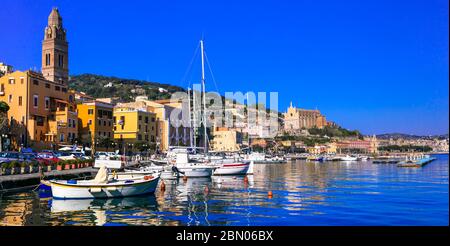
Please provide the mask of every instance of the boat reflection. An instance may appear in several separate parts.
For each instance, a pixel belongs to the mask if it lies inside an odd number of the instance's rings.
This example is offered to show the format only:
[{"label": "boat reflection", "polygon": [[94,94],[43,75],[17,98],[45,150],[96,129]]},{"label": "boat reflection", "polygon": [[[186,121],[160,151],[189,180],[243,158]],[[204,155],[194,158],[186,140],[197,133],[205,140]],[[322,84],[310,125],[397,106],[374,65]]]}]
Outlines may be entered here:
[{"label": "boat reflection", "polygon": [[237,189],[246,188],[253,188],[254,186],[254,176],[252,175],[248,175],[246,176],[214,176],[212,177],[213,185],[220,189],[223,188],[233,188]]},{"label": "boat reflection", "polygon": [[157,209],[157,202],[155,196],[151,195],[144,195],[146,196],[126,197],[122,198],[106,199],[74,199],[70,200],[56,199],[51,200],[51,212],[53,213],[68,212],[88,210],[106,210],[118,208],[122,209],[131,208],[152,208]]}]

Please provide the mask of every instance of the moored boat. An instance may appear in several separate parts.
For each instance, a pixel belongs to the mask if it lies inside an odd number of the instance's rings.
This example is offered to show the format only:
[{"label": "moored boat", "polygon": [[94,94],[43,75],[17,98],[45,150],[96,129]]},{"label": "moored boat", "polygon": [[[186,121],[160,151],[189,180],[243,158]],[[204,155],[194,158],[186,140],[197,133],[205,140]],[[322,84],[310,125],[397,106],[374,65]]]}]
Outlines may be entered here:
[{"label": "moored boat", "polygon": [[50,180],[51,189],[53,198],[58,199],[77,199],[100,198],[104,198],[123,197],[154,193],[158,184],[159,179],[159,175],[152,176],[150,175],[146,175],[138,178],[130,179],[118,179],[114,178],[110,179],[106,169],[103,165],[93,180]]}]

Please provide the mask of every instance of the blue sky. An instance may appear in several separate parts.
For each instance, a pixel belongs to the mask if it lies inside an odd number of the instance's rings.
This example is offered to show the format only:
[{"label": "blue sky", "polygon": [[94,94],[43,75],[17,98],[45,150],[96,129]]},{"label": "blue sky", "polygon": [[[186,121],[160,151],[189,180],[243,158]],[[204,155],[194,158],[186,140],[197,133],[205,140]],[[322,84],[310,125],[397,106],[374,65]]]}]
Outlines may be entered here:
[{"label": "blue sky", "polygon": [[[380,1],[312,1],[235,1],[180,1],[37,1],[3,0],[0,9],[0,60],[22,70],[41,66],[41,42],[48,15],[54,6],[59,8],[67,32],[70,49],[70,74],[93,73],[168,83],[185,87],[200,76],[197,64],[187,78],[185,74],[201,36],[204,35],[207,55],[210,61],[218,89],[222,94],[227,91],[279,91],[279,111],[285,111],[291,101],[298,107],[320,109],[328,118],[347,128],[360,130],[366,134],[393,132],[420,134],[435,134],[448,133],[449,116],[448,27],[448,1]],[[211,75],[207,74],[208,90],[216,90]]]}]

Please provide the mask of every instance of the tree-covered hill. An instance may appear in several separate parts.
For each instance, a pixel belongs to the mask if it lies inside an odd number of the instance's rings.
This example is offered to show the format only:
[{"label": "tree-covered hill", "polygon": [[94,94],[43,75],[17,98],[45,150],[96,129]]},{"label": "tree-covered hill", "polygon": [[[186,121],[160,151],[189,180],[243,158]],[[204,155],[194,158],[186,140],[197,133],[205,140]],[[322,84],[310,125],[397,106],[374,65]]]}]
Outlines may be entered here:
[{"label": "tree-covered hill", "polygon": [[69,88],[81,92],[85,93],[96,98],[117,97],[126,102],[133,101],[136,96],[148,96],[149,100],[169,99],[172,93],[178,91],[185,91],[183,88],[176,86],[141,80],[119,78],[115,77],[111,77],[92,74],[83,74],[79,75],[71,75],[69,82]]}]

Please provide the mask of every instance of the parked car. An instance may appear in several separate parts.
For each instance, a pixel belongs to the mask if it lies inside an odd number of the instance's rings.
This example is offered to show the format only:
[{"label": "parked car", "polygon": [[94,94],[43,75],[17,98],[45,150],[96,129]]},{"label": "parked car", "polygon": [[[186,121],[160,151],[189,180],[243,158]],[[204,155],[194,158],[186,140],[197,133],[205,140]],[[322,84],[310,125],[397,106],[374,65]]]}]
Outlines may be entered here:
[{"label": "parked car", "polygon": [[60,161],[60,159],[54,153],[50,152],[41,152],[37,154],[37,158],[39,162],[43,163],[49,165],[47,164],[56,163]]},{"label": "parked car", "polygon": [[12,161],[19,161],[19,153],[17,152],[1,152],[0,155],[0,163],[6,163]]},{"label": "parked car", "polygon": [[56,154],[57,158],[61,160],[75,160],[77,159],[74,154],[67,152],[60,152]]},{"label": "parked car", "polygon": [[84,155],[83,153],[79,152],[72,152],[69,154],[75,155],[73,156],[77,159],[90,159],[90,157]]},{"label": "parked car", "polygon": [[19,161],[31,162],[36,161],[37,161],[37,157],[36,154],[32,153],[19,153]]}]

